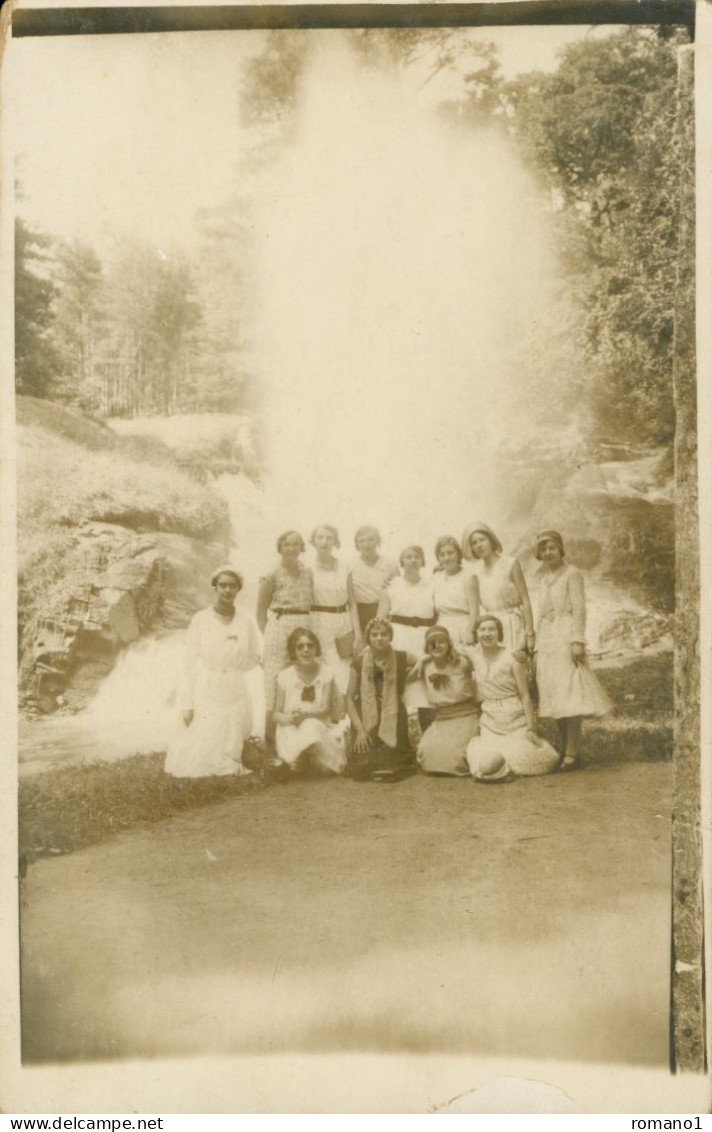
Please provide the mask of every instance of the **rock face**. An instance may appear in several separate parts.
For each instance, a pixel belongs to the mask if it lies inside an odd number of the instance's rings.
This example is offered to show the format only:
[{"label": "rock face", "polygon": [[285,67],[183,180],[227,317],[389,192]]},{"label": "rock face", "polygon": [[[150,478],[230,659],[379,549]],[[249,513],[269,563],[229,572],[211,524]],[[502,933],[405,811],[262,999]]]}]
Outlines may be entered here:
[{"label": "rock face", "polygon": [[[543,459],[544,453],[534,450],[507,465],[506,474],[516,493],[527,501],[526,514],[532,532],[550,526],[564,533],[568,560],[598,579],[615,584],[643,606],[663,615],[671,614],[674,603],[674,497],[669,455],[664,449],[625,453],[626,459],[611,459],[625,454],[603,450],[564,453],[554,450],[547,461]],[[529,561],[531,544],[519,548],[523,562]]]},{"label": "rock face", "polygon": [[46,615],[40,619],[33,646],[34,663],[24,705],[48,713],[63,705],[76,712],[87,705],[102,678],[112,669],[118,651],[150,630],[184,628],[195,611],[209,602],[209,575],[225,556],[223,544],[205,544],[181,535],[160,533],[140,535],[112,523],[88,523],[78,529],[74,572],[50,602]]}]

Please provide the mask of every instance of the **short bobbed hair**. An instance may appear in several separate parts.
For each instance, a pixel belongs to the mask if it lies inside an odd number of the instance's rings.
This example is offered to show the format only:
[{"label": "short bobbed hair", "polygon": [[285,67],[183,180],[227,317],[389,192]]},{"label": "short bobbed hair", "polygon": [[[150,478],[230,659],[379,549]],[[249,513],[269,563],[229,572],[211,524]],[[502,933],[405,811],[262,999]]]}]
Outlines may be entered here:
[{"label": "short bobbed hair", "polygon": [[415,552],[420,558],[422,568],[425,566],[425,555],[422,547],[416,544],[412,544],[405,547],[401,552],[399,556],[399,564],[402,568],[404,564],[404,557],[409,552]]},{"label": "short bobbed hair", "polygon": [[321,657],[322,653],[321,645],[315,632],[307,627],[301,627],[292,631],[287,640],[287,651],[289,659],[293,664],[297,658],[296,650],[299,640],[303,637],[307,637],[315,646],[316,655]]},{"label": "short bobbed hair", "polygon": [[354,536],[354,544],[358,549],[359,540],[366,535],[373,535],[376,539],[377,545],[381,546],[381,536],[377,528],[371,525],[364,525],[357,530]]},{"label": "short bobbed hair", "polygon": [[448,535],[443,535],[437,541],[435,547],[435,558],[439,561],[441,552],[447,547],[452,547],[456,552],[459,564],[461,564],[463,559],[463,552],[459,542],[455,537]]},{"label": "short bobbed hair", "polygon": [[333,537],[335,547],[340,549],[340,539],[337,529],[332,525],[327,523],[323,523],[317,525],[313,530],[310,536],[309,540],[312,546],[314,546],[317,533],[322,530],[328,531]]},{"label": "short bobbed hair", "polygon": [[481,625],[486,622],[491,622],[495,624],[497,628],[498,641],[503,643],[504,635],[504,631],[502,622],[499,618],[492,614],[484,614],[478,618],[475,624],[475,632],[477,633]]},{"label": "short bobbed hair", "polygon": [[306,550],[306,546],[302,537],[298,531],[289,529],[291,530],[284,531],[277,539],[277,549],[278,553],[281,553],[284,544],[287,539],[293,536],[298,537],[300,542],[300,553],[302,553]]},{"label": "short bobbed hair", "polygon": [[364,634],[366,640],[369,644],[372,631],[377,628],[386,630],[391,641],[393,640],[394,632],[393,627],[389,621],[385,619],[376,617],[372,619],[367,623]]}]

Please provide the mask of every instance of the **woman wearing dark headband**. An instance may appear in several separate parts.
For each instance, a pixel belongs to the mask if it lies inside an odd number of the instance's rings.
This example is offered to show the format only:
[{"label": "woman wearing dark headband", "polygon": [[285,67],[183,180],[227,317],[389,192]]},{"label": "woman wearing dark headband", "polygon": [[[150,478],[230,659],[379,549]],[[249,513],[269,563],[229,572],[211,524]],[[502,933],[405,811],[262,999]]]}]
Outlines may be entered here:
[{"label": "woman wearing dark headband", "polygon": [[175,777],[195,778],[216,775],[239,775],[250,773],[241,762],[244,741],[250,736],[252,722],[250,702],[244,673],[259,664],[259,640],[256,626],[251,616],[235,605],[235,600],[242,587],[242,577],[231,565],[224,565],[214,572],[210,581],[216,595],[212,606],[195,614],[187,632],[184,670],[178,691],[185,729],[169,747],[164,770]]},{"label": "woman wearing dark headband", "polygon": [[340,738],[335,726],[343,715],[343,703],[337,688],[333,670],[321,661],[321,648],[317,635],[307,627],[292,631],[286,643],[291,664],[278,675],[273,719],[276,726],[276,747],[279,758],[293,770],[309,769],[323,773],[342,773],[347,763]]},{"label": "woman wearing dark headband", "polygon": [[450,635],[445,627],[437,626],[427,629],[425,643],[426,659],[421,663],[420,668],[430,704],[435,710],[435,720],[424,733],[418,746],[417,759],[423,771],[433,774],[468,776],[469,770],[466,755],[469,742],[478,732],[478,712],[473,684],[472,665],[470,659],[454,650]]},{"label": "woman wearing dark headband", "polygon": [[376,618],[368,624],[364,637],[367,646],[352,663],[350,680],[346,699],[347,709],[352,725],[352,753],[350,763],[350,777],[363,781],[395,781],[415,772],[414,757],[409,741],[408,720],[404,700],[408,671],[417,663],[415,657],[392,647],[393,629],[389,622]]},{"label": "woman wearing dark headband", "polygon": [[556,530],[540,531],[536,541],[536,556],[542,563],[539,601],[537,675],[540,715],[557,719],[562,747],[561,769],[568,770],[578,766],[582,721],[584,717],[605,715],[613,708],[609,698],[587,665],[585,639],[586,612],[583,576],[579,570],[565,563],[565,552],[562,537]]}]

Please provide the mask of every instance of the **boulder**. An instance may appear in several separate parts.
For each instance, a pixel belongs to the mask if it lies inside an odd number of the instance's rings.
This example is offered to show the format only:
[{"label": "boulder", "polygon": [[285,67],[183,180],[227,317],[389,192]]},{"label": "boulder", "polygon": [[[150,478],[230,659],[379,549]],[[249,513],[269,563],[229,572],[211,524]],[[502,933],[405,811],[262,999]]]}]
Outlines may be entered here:
[{"label": "boulder", "polygon": [[53,593],[31,644],[33,659],[29,706],[48,713],[61,705],[74,712],[84,708],[110,670],[120,650],[147,632],[185,627],[194,613],[211,601],[210,574],[226,555],[223,544],[205,544],[181,535],[159,533],[141,536],[119,525],[107,523],[86,523],[77,531],[77,547],[72,559],[72,574],[62,577],[62,586]]}]

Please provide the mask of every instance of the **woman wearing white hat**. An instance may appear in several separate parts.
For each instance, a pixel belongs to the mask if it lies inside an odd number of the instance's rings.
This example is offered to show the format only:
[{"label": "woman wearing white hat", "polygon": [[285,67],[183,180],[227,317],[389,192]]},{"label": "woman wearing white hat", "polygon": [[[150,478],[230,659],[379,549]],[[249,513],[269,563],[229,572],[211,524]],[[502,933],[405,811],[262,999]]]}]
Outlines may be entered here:
[{"label": "woman wearing white hat", "polygon": [[241,761],[244,740],[250,735],[252,723],[249,697],[244,673],[258,665],[260,658],[259,637],[255,622],[249,614],[235,606],[236,597],[242,587],[242,577],[231,565],[225,565],[214,571],[210,579],[216,596],[212,606],[195,614],[188,629],[184,670],[179,690],[179,696],[185,729],[169,747],[164,770],[175,777],[194,778],[216,775],[241,775],[249,773]]},{"label": "woman wearing white hat", "polygon": [[504,554],[501,542],[489,526],[480,521],[475,521],[466,527],[462,537],[462,551],[465,557],[473,563],[473,571],[478,580],[480,611],[495,615],[502,622],[505,646],[513,652],[534,652],[535,640],[533,614],[527,586],[521,565],[515,557]]}]

